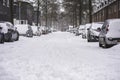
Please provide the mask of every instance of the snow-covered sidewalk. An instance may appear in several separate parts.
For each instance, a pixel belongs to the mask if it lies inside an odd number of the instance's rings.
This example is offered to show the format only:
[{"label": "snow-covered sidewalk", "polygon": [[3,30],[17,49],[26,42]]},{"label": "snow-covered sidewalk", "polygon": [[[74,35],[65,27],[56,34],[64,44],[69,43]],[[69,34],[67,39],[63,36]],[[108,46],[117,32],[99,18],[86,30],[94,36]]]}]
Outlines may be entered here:
[{"label": "snow-covered sidewalk", "polygon": [[20,37],[20,41],[11,43],[0,44],[0,80],[120,80],[120,45],[115,46],[109,49],[103,49],[98,47],[98,43],[97,42],[93,43],[89,43],[85,40],[83,38],[82,40],[80,36],[75,36],[72,34],[65,32],[55,32],[57,33],[53,33],[39,37],[29,38],[24,37]]}]

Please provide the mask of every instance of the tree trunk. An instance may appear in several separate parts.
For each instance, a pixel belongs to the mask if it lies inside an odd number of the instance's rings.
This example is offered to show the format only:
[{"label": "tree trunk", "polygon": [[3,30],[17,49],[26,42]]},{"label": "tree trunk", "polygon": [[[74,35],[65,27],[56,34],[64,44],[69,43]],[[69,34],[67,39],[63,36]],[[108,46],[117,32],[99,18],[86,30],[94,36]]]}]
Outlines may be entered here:
[{"label": "tree trunk", "polygon": [[47,0],[46,1],[46,27],[48,27],[48,14],[47,16],[48,12],[47,10],[48,4]]},{"label": "tree trunk", "polygon": [[83,24],[82,23],[82,0],[79,0],[79,25]]},{"label": "tree trunk", "polygon": [[40,15],[39,10],[40,4],[39,0],[38,1],[37,12],[37,26],[39,26],[39,13]]},{"label": "tree trunk", "polygon": [[92,2],[93,1],[89,0],[89,22],[92,23]]}]

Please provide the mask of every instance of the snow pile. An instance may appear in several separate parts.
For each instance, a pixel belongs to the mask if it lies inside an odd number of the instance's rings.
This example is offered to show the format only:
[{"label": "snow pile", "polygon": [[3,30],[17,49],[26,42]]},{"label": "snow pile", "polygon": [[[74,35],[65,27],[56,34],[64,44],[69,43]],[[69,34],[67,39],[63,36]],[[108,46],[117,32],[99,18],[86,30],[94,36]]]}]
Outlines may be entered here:
[{"label": "snow pile", "polygon": [[81,37],[75,36],[72,34],[65,32],[58,32],[54,33],[51,33],[51,34],[39,37],[29,38],[24,37],[20,37],[20,41],[12,43],[8,43],[1,45],[0,46],[0,80],[119,80],[120,78],[120,52],[120,48],[119,50],[120,45],[118,45],[112,48],[108,49],[103,49],[98,47],[98,43],[89,43],[88,44],[86,40],[81,39]]}]

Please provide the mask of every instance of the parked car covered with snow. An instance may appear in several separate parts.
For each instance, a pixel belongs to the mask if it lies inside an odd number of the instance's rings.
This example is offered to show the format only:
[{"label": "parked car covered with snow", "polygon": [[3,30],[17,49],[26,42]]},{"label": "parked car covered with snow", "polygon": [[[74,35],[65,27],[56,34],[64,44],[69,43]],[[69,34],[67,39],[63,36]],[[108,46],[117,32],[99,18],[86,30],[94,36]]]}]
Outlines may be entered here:
[{"label": "parked car covered with snow", "polygon": [[14,25],[16,26],[18,31],[20,35],[29,37],[33,37],[33,31],[31,26],[27,24],[22,24],[20,25],[19,23],[18,25]]},{"label": "parked car covered with snow", "polygon": [[88,27],[87,40],[89,42],[94,41],[98,41],[99,37],[98,39],[99,35],[101,26],[102,28],[103,22],[93,22],[90,27],[89,29]]},{"label": "parked car covered with snow", "polygon": [[26,36],[29,37],[33,37],[33,31],[31,26],[28,26],[28,31],[27,29]]},{"label": "parked car covered with snow", "polygon": [[79,31],[79,27],[75,27],[77,28],[74,28],[74,33],[77,37],[78,36],[80,35]]},{"label": "parked car covered with snow", "polygon": [[31,26],[33,31],[33,35],[36,36],[40,36],[42,33],[40,27],[36,26]]},{"label": "parked car covered with snow", "polygon": [[85,27],[86,29],[85,25],[80,25],[79,30],[79,34],[82,35],[82,38],[86,38],[85,31]]},{"label": "parked car covered with snow", "polygon": [[99,45],[100,47],[104,47],[107,48],[112,46],[118,43],[119,41],[120,43],[120,19],[109,19],[105,21],[101,29],[101,31],[99,35]]},{"label": "parked car covered with snow", "polygon": [[47,30],[49,29],[44,26],[41,27],[42,33],[43,34],[47,34],[49,32]]},{"label": "parked car covered with snow", "polygon": [[3,21],[4,22],[0,22],[1,32],[2,35],[4,36],[0,36],[5,38],[0,42],[4,43],[4,41],[8,42],[17,41],[19,40],[19,33],[16,29],[16,27],[14,27],[12,23]]}]

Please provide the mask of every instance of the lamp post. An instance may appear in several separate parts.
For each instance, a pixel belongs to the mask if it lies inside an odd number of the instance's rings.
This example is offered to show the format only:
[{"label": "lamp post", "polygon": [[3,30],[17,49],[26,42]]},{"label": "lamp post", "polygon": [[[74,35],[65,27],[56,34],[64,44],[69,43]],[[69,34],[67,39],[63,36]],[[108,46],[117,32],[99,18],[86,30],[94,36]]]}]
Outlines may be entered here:
[{"label": "lamp post", "polygon": [[47,0],[46,1],[46,27],[48,27],[47,21],[48,23],[47,14],[47,10],[48,4]]},{"label": "lamp post", "polygon": [[13,13],[14,15],[13,10],[13,0],[11,0],[10,3],[10,12],[11,18],[10,19],[12,20],[10,20],[13,25]]},{"label": "lamp post", "polygon": [[39,0],[38,0],[37,5],[38,3],[37,8],[37,26],[39,26],[39,10],[40,4]]},{"label": "lamp post", "polygon": [[89,0],[89,22],[92,23],[92,2],[93,1]]},{"label": "lamp post", "polygon": [[20,1],[18,2],[19,8],[19,24],[21,24],[21,20],[20,22],[21,18],[21,2]]}]

